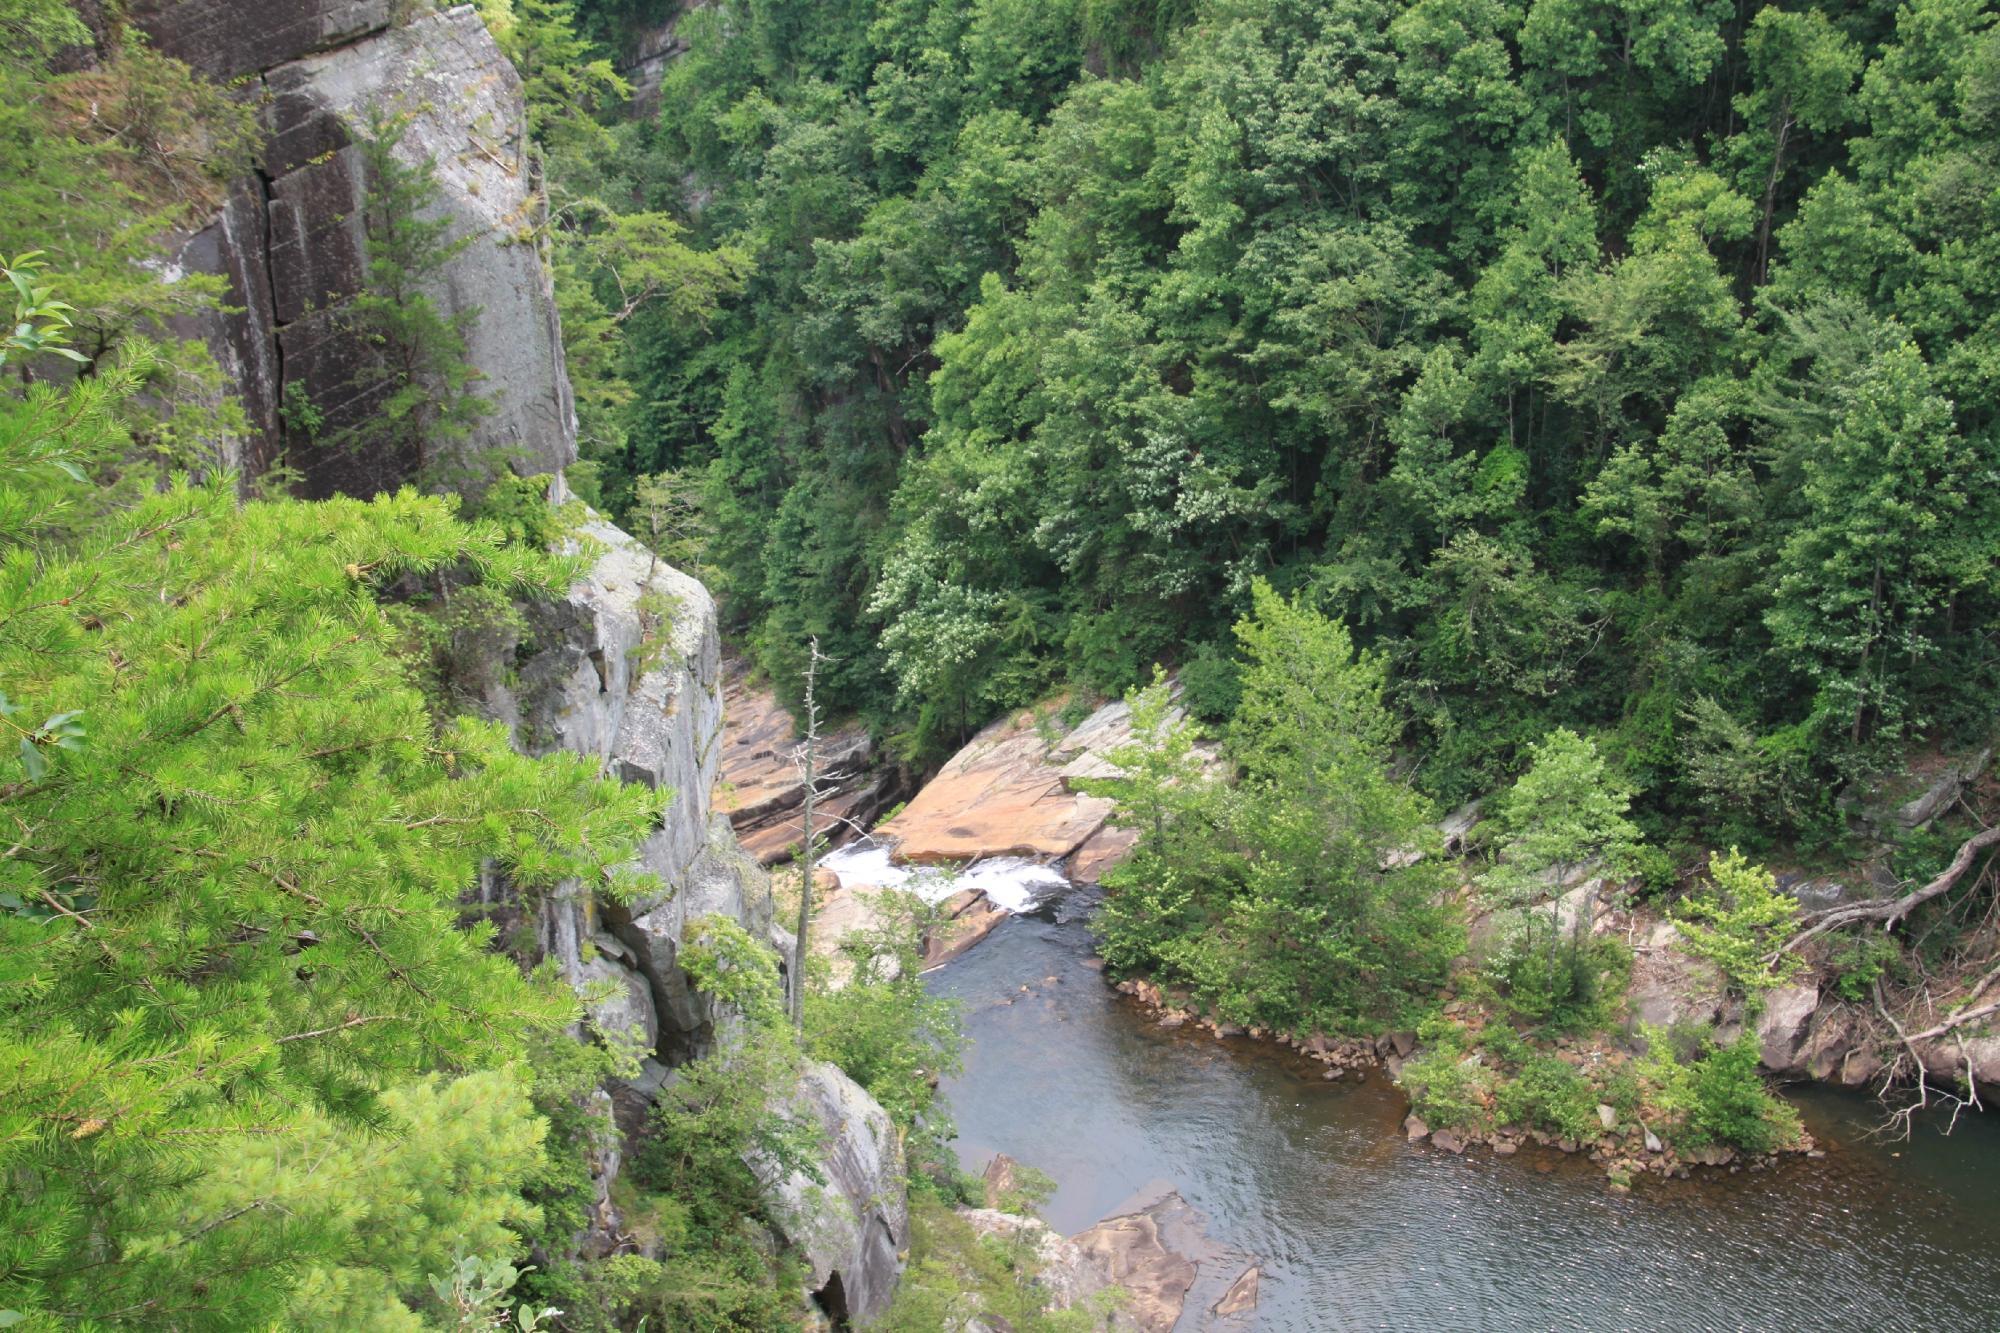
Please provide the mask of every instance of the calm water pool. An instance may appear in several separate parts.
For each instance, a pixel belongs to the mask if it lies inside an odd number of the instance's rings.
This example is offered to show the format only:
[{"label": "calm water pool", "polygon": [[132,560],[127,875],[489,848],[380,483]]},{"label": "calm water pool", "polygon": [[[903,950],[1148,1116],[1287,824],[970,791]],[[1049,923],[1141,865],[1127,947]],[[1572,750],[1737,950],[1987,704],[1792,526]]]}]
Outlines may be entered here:
[{"label": "calm water pool", "polygon": [[934,991],[961,1000],[970,1045],[963,1074],[946,1085],[964,1165],[976,1171],[997,1151],[1047,1171],[1060,1185],[1043,1214],[1062,1232],[1076,1232],[1151,1186],[1171,1184],[1201,1213],[1220,1253],[1203,1267],[1178,1329],[1209,1328],[1208,1305],[1252,1257],[1266,1269],[1258,1315],[1227,1327],[1306,1331],[1351,1329],[2000,1330],[2000,1117],[1963,1122],[1949,1140],[1928,1129],[1907,1145],[1869,1139],[1879,1115],[1867,1099],[1812,1089],[1796,1098],[1828,1156],[1766,1172],[1682,1182],[1642,1182],[1632,1196],[1612,1196],[1591,1164],[1529,1149],[1512,1158],[1449,1156],[1403,1141],[1401,1095],[1380,1076],[1329,1084],[1318,1067],[1267,1047],[1157,1028],[1088,967],[1087,897],[1078,892],[1003,925],[990,940],[931,976]]}]

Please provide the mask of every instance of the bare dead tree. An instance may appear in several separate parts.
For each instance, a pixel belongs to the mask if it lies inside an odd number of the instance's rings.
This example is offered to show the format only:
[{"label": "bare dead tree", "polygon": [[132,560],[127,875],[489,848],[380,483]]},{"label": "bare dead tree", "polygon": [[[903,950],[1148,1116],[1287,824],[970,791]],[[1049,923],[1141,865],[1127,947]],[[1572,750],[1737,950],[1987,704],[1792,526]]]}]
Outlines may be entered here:
[{"label": "bare dead tree", "polygon": [[[1871,985],[1874,1011],[1894,1036],[1895,1053],[1883,1070],[1878,1096],[1887,1102],[1895,1089],[1914,1084],[1914,1095],[1893,1111],[1887,1128],[1899,1137],[1908,1137],[1916,1115],[1939,1101],[1950,1105],[1952,1125],[1966,1109],[1982,1109],[1972,1062],[1958,1029],[2000,1013],[2000,1000],[1984,999],[2000,978],[2000,963],[1994,963],[1957,1001],[1957,1011],[1914,1032],[1892,1011],[1879,977]],[[1769,958],[1796,951],[1815,938],[1844,927],[1868,925],[1892,932],[1921,906],[1944,895],[1961,882],[1989,849],[2000,845],[2000,825],[1980,829],[1961,844],[1946,867],[1933,879],[1898,896],[1833,907],[1805,918],[1802,928]],[[1934,1084],[1920,1044],[1947,1037],[1955,1039],[1964,1065],[1962,1093]],[[1992,876],[1995,866],[1989,861],[1976,884]],[[1927,983],[1924,988],[1925,1004],[1936,1004]]]},{"label": "bare dead tree", "polygon": [[814,888],[814,871],[816,847],[815,808],[818,794],[816,770],[820,715],[816,697],[816,681],[819,665],[824,661],[815,635],[810,641],[808,662],[805,669],[804,714],[805,735],[800,751],[803,781],[800,899],[796,921],[794,962],[790,1001],[791,1016],[795,1030],[802,1030],[808,943]]},{"label": "bare dead tree", "polygon": [[1920,906],[1950,890],[1986,849],[2000,843],[2000,824],[1973,834],[1961,845],[1946,868],[1931,881],[1897,898],[1874,900],[1832,908],[1808,918],[1806,926],[1771,957],[1797,949],[1815,937],[1845,926],[1864,923],[1879,923],[1885,931],[1892,929]]}]

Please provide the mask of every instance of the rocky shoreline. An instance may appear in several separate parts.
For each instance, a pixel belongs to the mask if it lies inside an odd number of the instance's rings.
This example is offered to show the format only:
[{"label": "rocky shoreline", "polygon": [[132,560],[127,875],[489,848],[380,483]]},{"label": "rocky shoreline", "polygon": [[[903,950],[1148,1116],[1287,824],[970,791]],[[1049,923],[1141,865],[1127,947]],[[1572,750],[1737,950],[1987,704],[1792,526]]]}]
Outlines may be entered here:
[{"label": "rocky shoreline", "polygon": [[[1585,1157],[1602,1167],[1614,1191],[1626,1191],[1641,1175],[1688,1179],[1696,1168],[1726,1169],[1729,1174],[1769,1169],[1786,1156],[1818,1158],[1824,1155],[1808,1133],[1793,1144],[1769,1153],[1745,1153],[1719,1144],[1685,1152],[1676,1151],[1639,1119],[1621,1119],[1609,1104],[1597,1108],[1603,1132],[1593,1137],[1567,1138],[1532,1128],[1499,1125],[1491,1129],[1457,1127],[1433,1129],[1413,1110],[1402,1122],[1406,1138],[1455,1155],[1483,1146],[1497,1156],[1512,1156],[1527,1144]],[[1186,993],[1133,977],[1113,983],[1113,988],[1143,1009],[1157,1026],[1168,1029],[1197,1028],[1219,1040],[1240,1039],[1279,1047],[1322,1066],[1324,1080],[1363,1082],[1372,1072],[1399,1084],[1403,1067],[1420,1049],[1416,1032],[1407,1030],[1386,1033],[1370,1041],[1309,1036],[1238,1026],[1200,1012]],[[1580,1063],[1592,1056],[1620,1060],[1623,1056],[1602,1043],[1563,1051],[1560,1057]]]}]

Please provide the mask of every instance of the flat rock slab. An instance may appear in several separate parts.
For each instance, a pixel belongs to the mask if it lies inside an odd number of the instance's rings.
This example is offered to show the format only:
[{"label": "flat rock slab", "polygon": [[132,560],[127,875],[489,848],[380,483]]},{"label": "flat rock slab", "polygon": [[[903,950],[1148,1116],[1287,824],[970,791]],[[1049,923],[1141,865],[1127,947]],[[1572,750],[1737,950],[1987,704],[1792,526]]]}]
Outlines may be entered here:
[{"label": "flat rock slab", "polygon": [[896,841],[899,859],[921,863],[957,862],[997,856],[1025,856],[1052,859],[1068,856],[1102,827],[1111,811],[1110,801],[1072,791],[1064,782],[1053,746],[1038,730],[1031,715],[1015,715],[988,726],[948,762],[902,811],[877,832]]},{"label": "flat rock slab", "polygon": [[1180,1318],[1189,1288],[1196,1282],[1198,1262],[1185,1251],[1200,1246],[1202,1233],[1199,1218],[1177,1192],[1170,1192],[1135,1210],[1109,1217],[1070,1239],[1087,1261],[1110,1284],[1123,1288],[1130,1298],[1119,1312],[1122,1321],[1143,1333],[1172,1333]]},{"label": "flat rock slab", "polygon": [[951,759],[908,805],[877,832],[896,841],[900,860],[935,864],[1006,855],[1050,859],[1074,857],[1070,878],[1089,883],[1130,851],[1132,836],[1106,826],[1112,802],[1076,790],[1080,781],[1119,775],[1109,756],[1132,740],[1130,710],[1122,701],[1103,705],[1068,732],[1060,732],[1050,709],[1019,712],[988,725]]}]

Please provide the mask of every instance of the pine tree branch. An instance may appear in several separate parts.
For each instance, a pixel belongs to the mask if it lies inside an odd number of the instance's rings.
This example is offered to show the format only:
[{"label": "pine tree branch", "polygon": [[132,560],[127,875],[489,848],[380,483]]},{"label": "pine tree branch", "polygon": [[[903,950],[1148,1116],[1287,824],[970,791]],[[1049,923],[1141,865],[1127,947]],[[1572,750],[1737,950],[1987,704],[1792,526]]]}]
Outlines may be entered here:
[{"label": "pine tree branch", "polygon": [[407,1021],[407,1015],[376,1015],[355,1017],[337,1025],[303,1032],[278,1036],[275,1040],[280,1044],[316,1038],[370,1024],[392,1021]]}]

